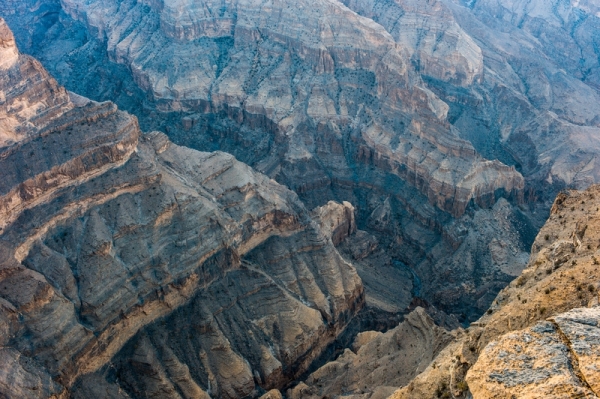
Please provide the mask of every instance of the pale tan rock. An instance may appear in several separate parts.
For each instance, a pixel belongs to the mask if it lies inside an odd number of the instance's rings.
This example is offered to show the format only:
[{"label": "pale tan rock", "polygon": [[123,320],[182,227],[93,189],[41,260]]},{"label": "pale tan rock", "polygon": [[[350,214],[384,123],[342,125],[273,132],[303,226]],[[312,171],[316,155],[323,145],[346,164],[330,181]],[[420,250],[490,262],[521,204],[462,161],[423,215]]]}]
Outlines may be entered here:
[{"label": "pale tan rock", "polygon": [[281,392],[278,390],[270,390],[270,391],[260,397],[260,399],[281,399],[283,398]]},{"label": "pale tan rock", "polygon": [[460,27],[443,1],[432,1],[425,3],[413,0],[401,0],[386,9],[375,1],[366,1],[344,0],[343,3],[361,15],[374,19],[388,30],[395,40],[407,47],[411,55],[418,60],[422,73],[440,80],[454,83],[461,86],[468,86],[481,79],[484,67],[482,51],[472,38]]},{"label": "pale tan rock", "polygon": [[12,33],[2,18],[0,18],[0,70],[2,74],[0,78],[0,148],[13,143],[21,141],[29,135],[44,127],[59,115],[72,108],[67,92],[49,75],[38,61],[28,56],[20,56]]},{"label": "pale tan rock", "polygon": [[[467,374],[467,381],[474,398],[510,398],[515,396],[522,398],[570,398],[574,397],[597,398],[594,389],[598,386],[590,386],[586,377],[593,377],[592,381],[597,384],[596,359],[581,355],[594,349],[585,346],[586,341],[597,341],[598,331],[588,331],[590,326],[580,324],[575,326],[566,321],[571,317],[558,316],[560,323],[543,322],[524,330],[507,334],[487,345],[480,355],[477,361]],[[589,316],[598,317],[598,309],[591,312],[587,310]],[[577,312],[571,312],[572,318]]]},{"label": "pale tan rock", "polygon": [[407,316],[406,320],[393,329],[383,334],[373,332],[359,334],[353,346],[353,350],[347,349],[334,361],[328,363],[313,373],[302,383],[288,393],[288,397],[301,398],[345,395],[356,395],[353,397],[369,398],[386,397],[391,394],[398,388],[404,386],[415,376],[425,369],[433,358],[437,356],[454,337],[454,335],[437,326],[422,308],[418,307]]},{"label": "pale tan rock", "polygon": [[578,378],[583,379],[585,383],[596,395],[600,390],[600,358],[598,352],[600,341],[600,308],[595,307],[593,308],[580,308],[572,310],[549,319],[555,326],[563,341],[566,345],[578,370]]},{"label": "pale tan rock", "polygon": [[327,204],[312,211],[312,216],[319,224],[323,232],[332,239],[333,244],[337,246],[339,244],[347,237],[356,232],[355,209],[349,202],[345,201],[341,204],[330,200]]},{"label": "pale tan rock", "polygon": [[18,52],[14,38],[12,33],[6,24],[4,20],[0,18],[0,70],[5,71],[13,66],[17,62],[18,58]]}]

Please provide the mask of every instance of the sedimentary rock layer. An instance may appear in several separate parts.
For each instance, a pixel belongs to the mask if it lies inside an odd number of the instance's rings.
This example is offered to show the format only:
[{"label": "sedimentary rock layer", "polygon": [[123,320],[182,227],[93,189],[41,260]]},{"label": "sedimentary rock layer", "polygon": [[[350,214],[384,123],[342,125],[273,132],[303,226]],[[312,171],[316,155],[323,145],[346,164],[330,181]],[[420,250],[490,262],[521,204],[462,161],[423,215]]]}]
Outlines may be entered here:
[{"label": "sedimentary rock layer", "polygon": [[[257,389],[279,387],[300,374],[345,327],[364,302],[363,287],[352,265],[343,260],[332,244],[330,232],[324,233],[292,192],[223,152],[203,153],[172,144],[163,133],[141,134],[135,117],[118,110],[113,103],[97,103],[66,92],[30,57],[20,56],[6,71],[0,88],[6,119],[19,121],[18,133],[0,149],[3,178],[0,184],[0,321],[0,355],[7,366],[0,376],[0,394],[10,397],[129,397],[245,397]],[[4,40],[5,50],[15,52],[14,42]],[[0,33],[9,38],[4,21],[0,19]]]},{"label": "sedimentary rock layer", "polygon": [[362,333],[357,336],[351,349],[346,349],[343,354],[311,374],[306,380],[287,392],[287,396],[293,399],[331,397],[354,394],[366,399],[373,397],[386,397],[393,393],[396,389],[405,385],[415,376],[425,369],[444,347],[454,339],[459,332],[451,333],[436,325],[423,308],[417,307],[405,320],[393,329],[384,333],[372,331]]},{"label": "sedimentary rock layer", "polygon": [[[348,169],[344,158],[326,159],[320,138],[309,131],[320,126],[333,134],[353,130],[359,143],[355,157],[360,162],[376,158],[378,163],[408,181],[439,207],[459,217],[471,200],[489,207],[500,190],[518,197],[523,189],[523,179],[517,171],[498,162],[485,162],[468,142],[460,139],[445,121],[448,106],[421,83],[408,61],[410,55],[407,49],[396,44],[388,32],[370,19],[360,17],[336,1],[275,3],[267,4],[261,1],[219,2],[160,1],[147,4],[124,2],[82,2],[71,0],[61,2],[62,9],[73,18],[82,22],[100,39],[104,39],[109,56],[114,61],[128,66],[137,85],[151,95],[157,110],[164,112],[216,113],[228,110],[265,117],[272,125],[270,149],[251,160],[253,164],[291,186],[312,190],[324,184],[329,186],[334,165]],[[462,41],[446,56],[451,61],[455,54],[463,54],[465,67],[457,66],[456,80],[468,85],[482,73],[481,52],[470,37],[461,33]],[[315,179],[309,180],[299,174],[300,163],[310,163]],[[192,115],[180,121],[183,128],[196,132]],[[432,68],[447,73],[450,65]],[[341,137],[336,137],[336,145],[343,149]]]},{"label": "sedimentary rock layer", "polygon": [[[69,88],[96,99],[110,99],[138,116],[143,128],[165,131],[174,142],[202,150],[224,150],[292,189],[309,208],[325,205],[330,199],[355,205],[357,225],[375,238],[392,259],[407,265],[424,284],[420,294],[439,307],[475,321],[501,287],[520,269],[542,217],[514,205],[527,201],[546,201],[526,185],[514,159],[483,150],[476,138],[502,150],[503,146],[478,125],[456,125],[456,114],[465,106],[480,107],[484,102],[479,91],[486,77],[482,47],[460,24],[453,10],[434,2],[422,7],[406,3],[399,12],[408,18],[397,25],[416,28],[398,30],[381,18],[380,7],[397,10],[400,3],[339,2],[335,1],[266,3],[261,1],[201,2],[166,1],[138,3],[128,1],[90,2],[48,0],[0,5],[26,49],[41,59]],[[511,226],[504,226],[491,210],[485,219],[496,224],[488,230],[501,232],[498,246],[488,234],[481,241],[467,235],[475,221],[471,212],[479,207],[490,210],[501,196],[509,200],[511,210],[507,214]],[[448,262],[460,269],[460,279],[428,279],[448,271]],[[458,90],[441,101],[438,81]],[[396,283],[408,268],[397,274],[380,273]],[[513,234],[522,235],[516,243],[504,245]],[[487,245],[494,246],[497,257],[488,257]],[[380,216],[385,226],[371,223]],[[411,291],[408,283],[400,291]],[[484,104],[496,104],[497,97]],[[475,251],[468,249],[477,240]]]}]

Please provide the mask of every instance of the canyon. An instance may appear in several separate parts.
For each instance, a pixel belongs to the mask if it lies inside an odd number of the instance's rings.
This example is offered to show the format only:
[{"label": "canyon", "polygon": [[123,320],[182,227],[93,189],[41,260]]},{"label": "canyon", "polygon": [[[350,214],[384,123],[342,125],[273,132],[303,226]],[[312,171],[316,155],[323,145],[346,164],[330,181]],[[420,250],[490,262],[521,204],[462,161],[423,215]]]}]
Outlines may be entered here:
[{"label": "canyon", "polygon": [[4,21],[0,20],[0,49],[17,56],[3,65],[0,92],[4,101],[0,110],[6,122],[0,158],[4,177],[1,183],[0,278],[2,376],[0,390],[5,397],[35,398],[56,397],[125,397],[141,394],[147,397],[244,397],[259,388],[278,387],[300,374],[340,333],[364,304],[364,289],[354,267],[340,256],[332,242],[335,231],[323,231],[294,193],[222,152],[204,153],[175,145],[159,131],[141,135],[136,118],[120,110],[110,102],[98,103],[64,90],[33,57],[18,55],[14,41]]},{"label": "canyon", "polygon": [[[23,51],[38,58],[67,89],[97,101],[111,101],[137,117],[144,131],[162,130],[177,144],[204,151],[223,150],[296,192],[309,210],[332,201],[348,201],[355,207],[358,228],[374,237],[380,247],[421,281],[419,297],[466,323],[477,319],[487,308],[499,290],[520,274],[536,233],[543,224],[556,194],[565,187],[584,188],[599,181],[597,161],[600,105],[597,47],[598,18],[592,6],[579,2],[475,1],[318,1],[150,1],[6,0],[0,7]],[[369,299],[379,289],[365,280],[367,303],[379,313],[407,307]],[[408,278],[401,289],[411,291],[415,282]],[[384,280],[397,281],[392,267]]]},{"label": "canyon", "polygon": [[1,356],[0,393],[9,397],[207,397],[321,398],[348,395],[364,398],[499,397],[535,397],[536,392],[595,397],[594,344],[598,324],[595,228],[600,122],[600,10],[590,1],[495,0],[321,0],[205,0],[3,0],[0,7],[0,91],[0,254]]}]

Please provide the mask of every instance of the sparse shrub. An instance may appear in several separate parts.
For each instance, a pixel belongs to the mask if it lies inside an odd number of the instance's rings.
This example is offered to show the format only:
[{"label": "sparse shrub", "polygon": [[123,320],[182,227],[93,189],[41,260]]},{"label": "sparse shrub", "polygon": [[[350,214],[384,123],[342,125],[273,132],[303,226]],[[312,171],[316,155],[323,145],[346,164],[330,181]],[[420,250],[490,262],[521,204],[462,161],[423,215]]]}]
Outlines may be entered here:
[{"label": "sparse shrub", "polygon": [[456,386],[458,387],[456,388],[462,392],[468,390],[468,383],[467,385],[466,381],[459,381]]},{"label": "sparse shrub", "polygon": [[548,241],[550,237],[549,234],[545,234],[544,238],[545,238],[546,241]]},{"label": "sparse shrub", "polygon": [[541,315],[545,314],[547,309],[545,308],[547,307],[541,307],[539,310]]},{"label": "sparse shrub", "polygon": [[550,289],[548,288],[546,288],[544,292],[545,294],[549,294],[550,293]]},{"label": "sparse shrub", "polygon": [[488,315],[492,314],[493,310],[492,309],[488,309],[487,312]]},{"label": "sparse shrub", "polygon": [[546,269],[546,274],[548,274],[548,275],[552,273],[552,269]]},{"label": "sparse shrub", "polygon": [[446,392],[447,386],[445,382],[442,382],[438,387],[436,390],[436,396],[439,398],[441,398],[445,390]]},{"label": "sparse shrub", "polygon": [[591,283],[588,287],[588,291],[592,293],[595,291],[595,288]]},{"label": "sparse shrub", "polygon": [[576,290],[578,291],[582,291],[582,287],[581,284],[579,284],[576,286]]}]

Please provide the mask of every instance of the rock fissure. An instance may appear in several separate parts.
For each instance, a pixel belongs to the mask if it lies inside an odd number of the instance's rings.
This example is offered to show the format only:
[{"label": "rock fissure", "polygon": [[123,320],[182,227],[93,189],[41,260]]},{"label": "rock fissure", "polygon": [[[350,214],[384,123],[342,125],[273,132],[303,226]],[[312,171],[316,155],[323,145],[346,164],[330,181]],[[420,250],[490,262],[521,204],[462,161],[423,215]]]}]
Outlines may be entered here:
[{"label": "rock fissure", "polygon": [[579,380],[581,384],[591,391],[598,395],[598,392],[595,392],[591,385],[587,381],[579,366],[579,359],[577,354],[575,350],[573,350],[571,341],[570,341],[557,322],[550,319],[549,320],[553,325],[557,332],[562,342],[563,342],[569,353],[569,358],[570,364],[575,375]]}]

